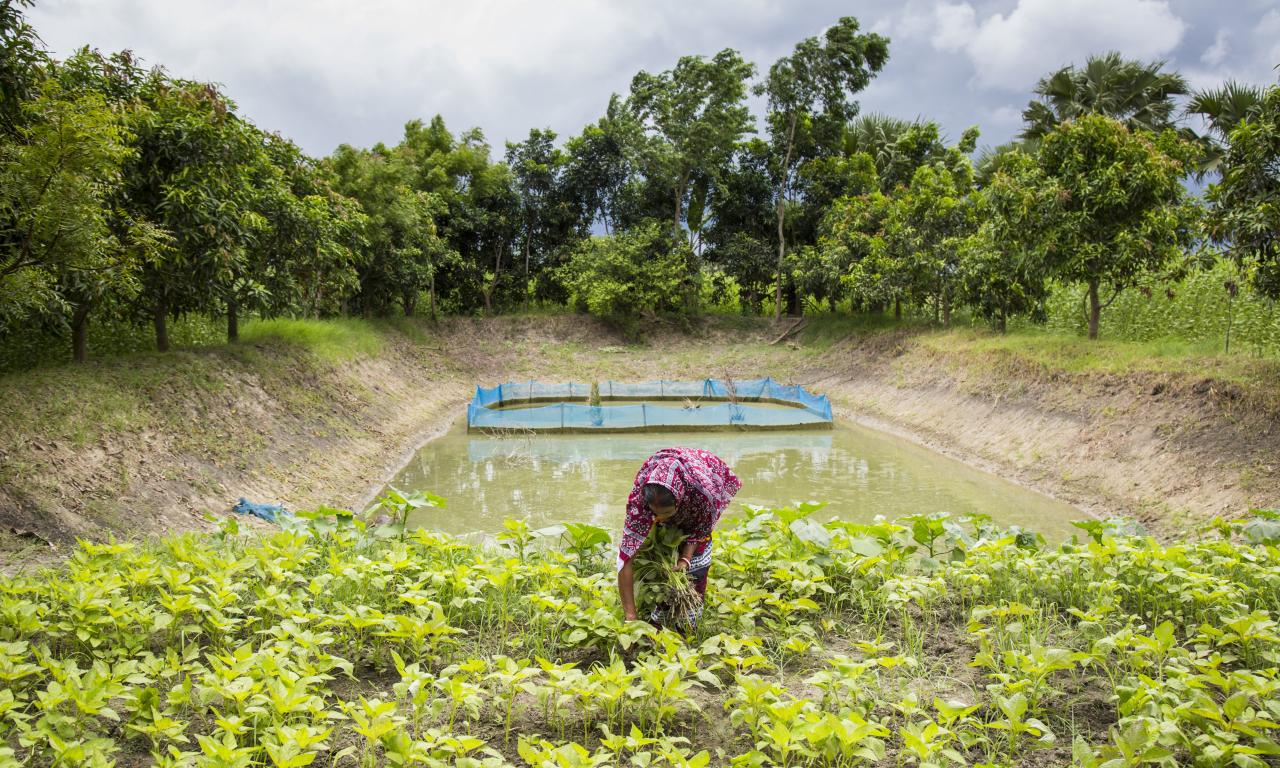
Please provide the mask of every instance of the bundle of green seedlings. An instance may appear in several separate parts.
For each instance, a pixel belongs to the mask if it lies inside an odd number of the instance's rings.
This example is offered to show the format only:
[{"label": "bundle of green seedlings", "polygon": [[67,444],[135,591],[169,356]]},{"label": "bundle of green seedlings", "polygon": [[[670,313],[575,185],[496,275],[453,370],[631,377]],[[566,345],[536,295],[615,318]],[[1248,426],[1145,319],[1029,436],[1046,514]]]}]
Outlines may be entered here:
[{"label": "bundle of green seedlings", "polygon": [[659,614],[671,628],[689,628],[687,618],[694,614],[701,605],[702,598],[695,590],[687,572],[676,567],[681,548],[688,537],[673,526],[655,525],[651,533],[635,556],[633,565],[640,607],[642,611],[647,607],[657,607]]}]

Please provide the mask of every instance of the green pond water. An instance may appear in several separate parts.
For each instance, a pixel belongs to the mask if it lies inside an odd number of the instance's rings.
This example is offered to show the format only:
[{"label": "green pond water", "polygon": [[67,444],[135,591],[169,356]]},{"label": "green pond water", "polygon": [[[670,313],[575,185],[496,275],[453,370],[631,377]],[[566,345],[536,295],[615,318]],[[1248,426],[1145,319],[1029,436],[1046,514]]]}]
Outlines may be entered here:
[{"label": "green pond water", "polygon": [[792,432],[579,434],[496,437],[467,433],[463,417],[444,435],[425,444],[389,484],[403,491],[425,490],[447,498],[446,509],[425,511],[410,523],[458,534],[498,532],[505,517],[524,518],[533,529],[568,521],[587,522],[614,530],[621,525],[626,499],[642,461],[659,448],[679,445],[706,448],[726,460],[744,484],[725,517],[731,517],[744,503],[773,506],[813,500],[829,502],[815,517],[867,522],[880,514],[891,520],[908,514],[946,512],[956,515],[983,512],[1003,524],[1015,524],[1059,540],[1077,531],[1068,524],[1087,516],[1074,507],[893,436],[853,425],[838,424],[833,430]]}]

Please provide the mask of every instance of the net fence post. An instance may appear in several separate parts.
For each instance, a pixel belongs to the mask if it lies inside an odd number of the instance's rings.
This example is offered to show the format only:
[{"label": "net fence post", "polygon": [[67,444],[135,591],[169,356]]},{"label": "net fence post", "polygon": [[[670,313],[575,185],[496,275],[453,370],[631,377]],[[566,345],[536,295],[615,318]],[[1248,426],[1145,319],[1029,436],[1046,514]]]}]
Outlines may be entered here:
[{"label": "net fence post", "polygon": [[647,428],[647,409],[646,404],[642,403],[641,405],[642,409],[642,427]]},{"label": "net fence post", "polygon": [[565,403],[561,402],[560,405],[560,427],[563,432],[565,425]]}]

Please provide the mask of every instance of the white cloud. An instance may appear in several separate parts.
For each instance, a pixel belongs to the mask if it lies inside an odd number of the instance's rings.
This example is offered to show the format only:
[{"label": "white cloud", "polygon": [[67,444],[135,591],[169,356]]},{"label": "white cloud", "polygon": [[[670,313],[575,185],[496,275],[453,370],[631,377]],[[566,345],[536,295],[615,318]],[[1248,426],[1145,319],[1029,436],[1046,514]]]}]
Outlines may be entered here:
[{"label": "white cloud", "polygon": [[[1231,77],[1248,82],[1274,82],[1280,57],[1280,7],[1275,0],[867,0],[559,0],[541,4],[526,0],[342,0],[39,0],[27,13],[53,52],[65,56],[87,42],[106,51],[129,47],[150,63],[162,63],[178,76],[221,82],[247,115],[265,129],[282,131],[315,155],[329,153],[340,141],[360,145],[398,141],[405,120],[442,114],[453,131],[480,125],[499,154],[504,139],[523,139],[530,127],[551,127],[566,138],[600,116],[611,92],[625,92],[635,71],[667,69],[682,55],[736,47],[762,71],[804,37],[817,34],[842,15],[854,13],[865,28],[891,37],[889,65],[859,98],[864,111],[938,120],[950,137],[981,121],[984,141],[997,144],[1014,134],[1021,120],[1013,104],[1024,103],[1037,79],[1058,67],[1112,47],[1141,58],[1167,57],[1199,87]],[[1223,61],[1214,66],[1200,61],[1216,30],[1229,30]],[[1181,45],[1185,20],[1197,28]]]},{"label": "white cloud", "polygon": [[[643,61],[643,49],[670,30],[671,15],[647,12],[641,5],[590,0],[558,0],[553,10],[541,3],[481,0],[459,3],[384,0],[356,3],[334,0],[114,0],[46,0],[29,12],[35,26],[52,50],[64,55],[87,42],[105,50],[132,49],[149,63],[162,63],[176,75],[223,83],[248,115],[267,128],[283,128],[314,151],[328,152],[326,125],[289,123],[299,106],[354,125],[343,140],[359,143],[396,139],[403,120],[443,112],[454,130],[481,123],[498,146],[504,137],[517,138],[531,126],[547,124],[570,106],[588,98],[599,115],[611,90],[625,87],[637,68],[668,68],[675,60]],[[685,17],[701,21],[701,10]]]},{"label": "white cloud", "polygon": [[1203,52],[1199,60],[1208,67],[1215,67],[1221,64],[1226,58],[1230,51],[1230,31],[1224,28],[1218,31],[1213,44]]},{"label": "white cloud", "polygon": [[988,113],[989,122],[996,127],[1007,130],[1020,128],[1022,125],[1022,107],[1011,105],[1001,105]]},{"label": "white cloud", "polygon": [[978,30],[975,9],[967,3],[955,4],[943,4],[935,7],[934,30],[931,41],[935,48],[946,51],[962,51],[972,42]]},{"label": "white cloud", "polygon": [[[1218,46],[1218,40],[1206,51],[1195,65],[1184,68],[1183,71],[1194,91],[1216,87],[1226,80],[1257,84],[1273,84],[1278,80],[1276,67],[1280,62],[1280,10],[1271,10],[1258,17],[1242,20],[1242,24],[1229,37],[1236,42],[1224,47],[1222,56],[1214,62],[1209,55]],[[1218,39],[1225,37],[1220,30]]]},{"label": "white cloud", "polygon": [[1272,10],[1265,14],[1253,30],[1253,37],[1258,49],[1257,64],[1270,70],[1272,76],[1270,80],[1275,81],[1275,67],[1280,64],[1280,10]]},{"label": "white cloud", "polygon": [[1174,14],[1165,0],[1018,0],[1016,7],[1007,14],[994,13],[981,20],[971,3],[941,3],[934,10],[933,46],[942,51],[963,51],[974,64],[976,83],[982,87],[1024,91],[1049,72],[1066,64],[1081,63],[1090,55],[1117,49],[1130,58],[1148,59],[1166,56],[1179,44],[1187,24]]}]

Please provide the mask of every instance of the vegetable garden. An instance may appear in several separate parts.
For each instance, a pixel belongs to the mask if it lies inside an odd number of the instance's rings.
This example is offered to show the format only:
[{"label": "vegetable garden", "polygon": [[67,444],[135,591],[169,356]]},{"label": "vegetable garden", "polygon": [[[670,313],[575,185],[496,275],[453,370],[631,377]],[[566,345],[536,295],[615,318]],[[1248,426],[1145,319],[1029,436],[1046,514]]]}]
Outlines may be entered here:
[{"label": "vegetable garden", "polygon": [[290,530],[242,537],[229,522],[217,535],[184,535],[148,543],[83,543],[62,569],[0,581],[0,765],[305,766],[309,765],[758,766],[1147,765],[1262,766],[1280,754],[1280,682],[1277,669],[1280,550],[1265,541],[1270,523],[1219,524],[1201,540],[1164,545],[1109,523],[1082,523],[1079,539],[1050,548],[1034,533],[995,530],[986,520],[919,517],[867,525],[812,520],[820,505],[750,509],[738,523],[721,525],[706,608],[696,636],[686,637],[618,617],[608,535],[589,525],[566,526],[556,540],[511,520],[496,541],[481,545],[426,530],[368,526],[325,509]]}]

